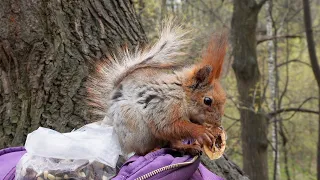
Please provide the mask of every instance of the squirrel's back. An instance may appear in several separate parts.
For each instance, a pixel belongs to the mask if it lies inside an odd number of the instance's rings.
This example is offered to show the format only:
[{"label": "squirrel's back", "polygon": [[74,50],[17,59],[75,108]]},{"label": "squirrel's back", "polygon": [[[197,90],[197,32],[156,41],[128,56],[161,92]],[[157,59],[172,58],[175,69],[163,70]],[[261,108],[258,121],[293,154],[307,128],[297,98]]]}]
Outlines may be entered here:
[{"label": "squirrel's back", "polygon": [[[114,59],[101,65],[99,68],[100,76],[92,81],[93,83],[91,94],[93,94],[93,99],[100,108],[107,121],[113,126],[118,136],[123,152],[127,153],[134,152],[138,154],[144,154],[158,147],[163,147],[164,143],[169,143],[172,147],[189,152],[194,155],[201,152],[201,147],[205,144],[211,148],[214,135],[202,124],[208,121],[216,127],[221,126],[221,117],[223,113],[223,106],[225,102],[225,95],[220,85],[219,80],[226,50],[226,39],[224,34],[217,41],[213,38],[203,56],[201,61],[188,68],[176,72],[172,72],[172,68],[186,64],[180,62],[179,56],[183,54],[181,48],[189,41],[184,36],[185,32],[169,23],[162,32],[159,40],[154,46],[143,51],[137,51],[131,55],[128,51],[124,52],[120,61]],[[187,145],[183,144],[181,140],[190,138],[196,139],[199,144]]]},{"label": "squirrel's back", "polygon": [[[177,75],[173,73],[162,73],[154,71],[151,69],[144,69],[135,72],[121,82],[111,93],[111,99],[109,103],[109,107],[106,120],[105,118],[106,123],[114,126],[119,138],[122,149],[125,153],[129,153],[133,151],[139,154],[143,154],[157,147],[161,147],[166,142],[155,137],[150,128],[152,123],[158,124],[153,127],[162,127],[166,126],[171,116],[175,110],[172,105],[183,102],[184,97],[184,92],[182,86],[181,81]],[[183,105],[178,107],[183,111]]]},{"label": "squirrel's back", "polygon": [[[183,31],[181,27],[177,26],[174,26],[172,21],[169,21],[160,33],[160,38],[151,48],[147,48],[144,50],[136,50],[133,54],[126,50],[118,54],[121,54],[119,58],[109,59],[105,62],[98,65],[97,70],[98,75],[90,78],[90,82],[88,86],[90,97],[90,101],[99,109],[101,114],[105,116],[110,104],[110,100],[114,99],[112,92],[119,88],[121,82],[128,78],[131,79],[135,79],[134,82],[139,81],[144,82],[151,80],[152,82],[152,77],[157,77],[157,70],[168,70],[185,65],[178,57],[184,54],[181,50],[190,40],[185,37],[188,31]],[[138,78],[129,78],[134,75],[135,76],[141,76]],[[126,83],[134,83],[127,80]],[[138,71],[143,73],[135,73]]]}]

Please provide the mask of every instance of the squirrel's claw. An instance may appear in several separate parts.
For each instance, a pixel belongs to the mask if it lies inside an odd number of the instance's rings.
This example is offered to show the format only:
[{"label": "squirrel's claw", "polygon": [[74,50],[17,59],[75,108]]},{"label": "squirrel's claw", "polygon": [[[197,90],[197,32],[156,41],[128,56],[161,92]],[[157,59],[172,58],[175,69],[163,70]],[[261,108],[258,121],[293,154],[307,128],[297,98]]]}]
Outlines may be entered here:
[{"label": "squirrel's claw", "polygon": [[196,139],[198,143],[199,143],[202,148],[204,144],[205,144],[210,147],[211,147],[213,143],[212,140],[214,136],[210,133],[208,132],[206,132],[204,133],[198,137]]},{"label": "squirrel's claw", "polygon": [[193,145],[189,145],[184,148],[180,149],[179,150],[186,154],[188,154],[192,156],[196,156],[197,155],[201,156],[202,154],[202,149],[200,145],[198,144],[191,144]]}]

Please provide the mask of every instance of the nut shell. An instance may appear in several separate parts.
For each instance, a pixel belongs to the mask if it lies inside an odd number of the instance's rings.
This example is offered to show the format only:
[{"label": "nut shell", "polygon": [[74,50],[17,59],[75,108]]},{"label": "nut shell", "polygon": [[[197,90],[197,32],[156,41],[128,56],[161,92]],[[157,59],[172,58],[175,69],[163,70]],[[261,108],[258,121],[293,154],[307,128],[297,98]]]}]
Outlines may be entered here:
[{"label": "nut shell", "polygon": [[221,130],[215,137],[217,138],[213,140],[213,147],[211,147],[211,148],[205,145],[203,149],[206,155],[212,160],[220,158],[223,154],[225,150],[226,146],[226,134],[224,130]]}]

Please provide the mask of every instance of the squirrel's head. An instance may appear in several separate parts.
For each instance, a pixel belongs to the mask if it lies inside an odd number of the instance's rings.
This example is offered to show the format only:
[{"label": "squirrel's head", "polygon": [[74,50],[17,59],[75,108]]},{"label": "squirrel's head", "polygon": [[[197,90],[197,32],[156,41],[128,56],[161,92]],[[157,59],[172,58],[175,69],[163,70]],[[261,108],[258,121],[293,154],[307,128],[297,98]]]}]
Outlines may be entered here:
[{"label": "squirrel's head", "polygon": [[213,124],[217,126],[221,126],[221,118],[224,112],[224,106],[226,99],[226,95],[220,83],[220,79],[221,75],[224,58],[226,53],[227,39],[225,34],[218,37],[213,37],[209,44],[209,45],[203,56],[201,61],[190,69],[186,71],[184,77],[186,77],[185,81],[183,84],[184,89],[186,93],[188,107],[187,111],[190,121],[200,124],[207,122]]}]

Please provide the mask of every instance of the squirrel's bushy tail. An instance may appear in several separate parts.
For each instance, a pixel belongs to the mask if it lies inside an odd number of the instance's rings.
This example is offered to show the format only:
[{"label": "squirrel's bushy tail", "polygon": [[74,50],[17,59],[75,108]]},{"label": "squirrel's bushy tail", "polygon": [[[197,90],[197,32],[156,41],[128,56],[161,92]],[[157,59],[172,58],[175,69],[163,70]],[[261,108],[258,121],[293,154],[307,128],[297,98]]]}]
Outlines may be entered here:
[{"label": "squirrel's bushy tail", "polygon": [[151,47],[143,50],[136,49],[135,53],[130,53],[128,49],[126,49],[116,58],[109,59],[106,61],[97,65],[97,74],[95,77],[91,77],[88,84],[89,100],[96,108],[100,113],[104,114],[108,107],[109,96],[111,92],[116,86],[120,84],[122,80],[138,69],[146,68],[167,69],[181,66],[183,62],[177,57],[185,54],[181,51],[190,41],[185,35],[189,32],[182,30],[181,26],[175,26],[173,21],[170,20],[162,29],[159,40]]}]

